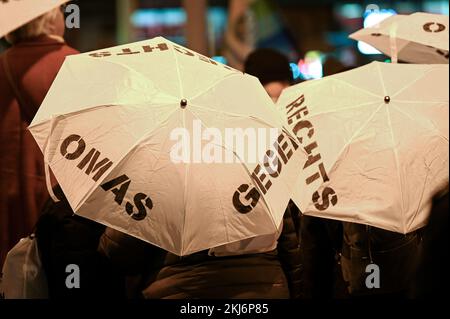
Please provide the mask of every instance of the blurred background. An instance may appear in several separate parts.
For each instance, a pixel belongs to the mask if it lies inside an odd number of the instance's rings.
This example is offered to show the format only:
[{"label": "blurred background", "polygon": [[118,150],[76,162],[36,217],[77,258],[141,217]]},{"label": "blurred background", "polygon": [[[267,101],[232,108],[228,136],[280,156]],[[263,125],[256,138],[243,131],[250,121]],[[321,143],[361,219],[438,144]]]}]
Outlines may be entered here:
[{"label": "blurred background", "polygon": [[[367,45],[348,39],[349,34],[365,26],[370,26],[393,14],[408,14],[418,11],[444,14],[448,15],[449,2],[438,0],[408,1],[383,1],[377,2],[357,1],[304,0],[109,0],[77,0],[71,2],[78,5],[80,12],[80,29],[66,29],[66,40],[73,47],[83,52],[160,36],[164,37],[241,70],[243,62],[248,54],[255,48],[266,47],[274,48],[284,53],[290,58],[293,75],[298,80],[318,78],[375,60],[386,61],[386,57]],[[8,46],[3,39],[0,44],[0,51]]]}]

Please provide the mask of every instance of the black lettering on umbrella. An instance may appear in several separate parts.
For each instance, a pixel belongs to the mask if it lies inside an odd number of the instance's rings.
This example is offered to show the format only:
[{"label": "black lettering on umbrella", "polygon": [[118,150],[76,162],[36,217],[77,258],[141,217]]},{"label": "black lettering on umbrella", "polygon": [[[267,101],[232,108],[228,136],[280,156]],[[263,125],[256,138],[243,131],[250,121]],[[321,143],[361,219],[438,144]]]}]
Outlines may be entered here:
[{"label": "black lettering on umbrella", "polygon": [[265,195],[272,185],[272,183],[270,179],[268,179],[263,185],[264,180],[266,180],[267,175],[261,170],[261,166],[258,164],[255,168],[251,176],[254,181],[258,184],[258,186]]},{"label": "black lettering on umbrella", "polygon": [[100,51],[102,52],[97,52],[89,54],[89,56],[94,57],[107,57],[112,55],[111,52],[107,51]]},{"label": "black lettering on umbrella", "polygon": [[233,196],[233,205],[238,212],[242,214],[246,214],[250,212],[257,204],[260,198],[260,194],[254,186],[245,196],[245,200],[249,201],[251,200],[250,204],[249,205],[245,205],[241,202],[240,195],[245,193],[249,189],[249,185],[247,184],[242,184],[235,192]]},{"label": "black lettering on umbrella", "polygon": [[119,55],[123,55],[138,54],[141,52],[137,51],[133,51],[129,48],[124,48],[123,47],[122,52],[116,54]]},{"label": "black lettering on umbrella", "polygon": [[264,165],[266,171],[270,176],[275,178],[279,176],[280,172],[281,172],[282,166],[281,162],[276,155],[272,150],[269,150],[265,153],[263,161]]},{"label": "black lettering on umbrella", "polygon": [[439,49],[437,49],[436,52],[441,55],[445,57],[443,58],[449,59],[449,53],[448,51],[444,51]]},{"label": "black lettering on umbrella", "polygon": [[[141,193],[137,193],[134,197],[134,203],[139,212],[135,213],[134,210],[134,206],[129,202],[127,202],[125,206],[127,214],[129,215],[134,219],[139,221],[140,220],[144,219],[147,215],[147,211],[145,207],[145,206],[149,208],[150,210],[153,208],[153,204],[151,199],[145,194]],[[144,201],[145,199],[145,204],[141,201]]]},{"label": "black lettering on umbrella", "polygon": [[77,167],[82,171],[89,162],[89,164],[85,172],[88,176],[92,172],[98,172],[91,178],[95,181],[99,181],[97,180],[111,167],[113,163],[107,158],[103,159],[97,163],[97,161],[100,155],[100,152],[94,148],[81,160]]},{"label": "black lettering on umbrella", "polygon": [[[332,188],[328,187],[325,187],[322,191],[322,195],[319,195],[318,191],[314,192],[312,196],[312,200],[316,208],[321,211],[325,210],[329,207],[330,201],[333,206],[335,206],[336,205],[338,200],[337,196],[335,192]],[[322,199],[321,203],[319,200]]]},{"label": "black lettering on umbrella", "polygon": [[[115,200],[117,204],[121,205],[128,189],[131,182],[131,181],[127,175],[122,175],[112,180],[101,185],[102,189],[106,191],[111,190],[111,192],[115,194]],[[120,188],[119,188],[115,186],[121,185]]]},{"label": "black lettering on umbrella", "polygon": [[[71,134],[73,135],[68,136],[62,143],[60,147],[60,152],[62,156],[69,160],[74,160],[76,159],[84,152],[86,145],[85,141],[81,138],[81,136],[75,134]],[[75,143],[73,142],[78,142],[78,144],[76,150],[70,153],[68,151],[68,147],[71,143]]]},{"label": "black lettering on umbrella", "polygon": [[142,46],[144,52],[149,53],[153,52],[153,50],[157,49],[161,51],[164,51],[169,49],[166,43],[161,43],[156,46],[158,47],[152,47],[149,45]]},{"label": "black lettering on umbrella", "polygon": [[[425,23],[423,26],[424,31],[432,33],[436,33],[444,31],[446,28],[446,26],[440,23],[434,22],[427,22],[429,23]],[[433,28],[433,30],[431,27],[436,25],[437,27],[437,29]]]},{"label": "black lettering on umbrella", "polygon": [[[319,171],[317,171],[305,179],[306,186],[321,178],[324,183],[330,181],[323,163],[318,161],[321,160],[321,155],[318,151],[318,143],[315,141],[311,141],[308,145],[304,146],[307,140],[311,140],[314,135],[314,127],[311,122],[302,118],[309,113],[307,106],[299,107],[304,103],[305,99],[303,93],[301,96],[286,106],[286,109],[288,117],[288,122],[290,125],[294,125],[293,132],[301,145],[308,155],[308,157],[304,165],[303,170],[315,164]],[[318,191],[315,191],[312,196],[312,200],[315,206],[319,210],[326,210],[331,203],[333,206],[337,204],[337,196],[334,190],[330,187],[326,187],[320,196]],[[294,120],[299,120],[298,122],[294,124]],[[315,154],[312,153],[316,150]]]}]

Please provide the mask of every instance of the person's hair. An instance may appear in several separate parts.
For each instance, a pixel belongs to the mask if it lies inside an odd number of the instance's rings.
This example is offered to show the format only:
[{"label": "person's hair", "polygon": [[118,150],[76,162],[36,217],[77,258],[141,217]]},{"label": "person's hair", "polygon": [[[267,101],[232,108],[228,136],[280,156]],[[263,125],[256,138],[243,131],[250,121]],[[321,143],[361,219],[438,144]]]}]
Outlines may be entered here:
[{"label": "person's hair", "polygon": [[34,19],[26,24],[11,32],[7,34],[5,38],[10,44],[14,44],[20,41],[36,37],[42,35],[51,35],[52,29],[49,27],[53,24],[60,9],[56,8]]},{"label": "person's hair", "polygon": [[257,77],[263,85],[272,82],[282,82],[293,83],[293,77],[288,58],[283,54],[273,49],[267,48],[260,48],[252,52],[247,58],[244,65],[244,72]]}]

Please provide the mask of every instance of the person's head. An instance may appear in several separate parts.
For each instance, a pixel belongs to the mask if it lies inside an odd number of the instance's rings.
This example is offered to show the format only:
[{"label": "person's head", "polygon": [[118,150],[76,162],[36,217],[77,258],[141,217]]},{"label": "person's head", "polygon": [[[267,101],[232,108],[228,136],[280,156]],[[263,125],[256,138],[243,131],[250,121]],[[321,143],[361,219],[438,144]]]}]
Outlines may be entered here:
[{"label": "person's head", "polygon": [[6,35],[6,39],[10,44],[14,44],[24,40],[34,38],[38,36],[45,35],[49,35],[61,37],[64,35],[65,25],[64,15],[62,7],[58,7],[38,17],[24,25]]},{"label": "person's head", "polygon": [[244,72],[254,76],[258,78],[271,98],[275,102],[277,101],[283,89],[291,85],[293,80],[293,77],[289,62],[286,56],[275,50],[271,49],[257,49],[250,54],[247,58],[244,65]]}]

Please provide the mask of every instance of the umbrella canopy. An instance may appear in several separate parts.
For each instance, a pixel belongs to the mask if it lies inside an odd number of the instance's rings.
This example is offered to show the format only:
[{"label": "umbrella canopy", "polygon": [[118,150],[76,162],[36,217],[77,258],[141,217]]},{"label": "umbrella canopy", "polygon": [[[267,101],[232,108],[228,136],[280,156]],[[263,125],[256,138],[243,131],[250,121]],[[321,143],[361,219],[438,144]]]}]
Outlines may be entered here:
[{"label": "umbrella canopy", "polygon": [[[260,235],[275,233],[280,225],[296,179],[289,134],[280,130],[282,121],[272,102],[257,79],[221,64],[162,38],[149,40],[67,57],[50,90],[30,126],[31,131],[75,212],[79,214],[159,246],[178,255],[182,255]],[[245,151],[256,145],[262,157],[245,157],[239,149],[242,145]],[[239,145],[239,132],[244,133],[246,140]],[[283,156],[277,165],[272,165],[279,157]]]},{"label": "umbrella canopy", "polygon": [[426,65],[392,64],[374,62],[362,67],[318,80],[304,82],[289,88],[283,92],[278,105],[287,116],[287,122],[297,137],[302,147],[309,155],[301,173],[298,187],[294,191],[293,199],[304,214],[309,215],[365,224],[401,233],[408,233],[426,224],[433,195],[448,184],[449,176],[448,166],[449,152],[448,134],[449,126],[449,70],[448,65]]},{"label": "umbrella canopy", "polygon": [[45,13],[70,0],[38,0],[40,1],[32,0],[4,0],[0,2],[0,38],[12,31],[27,23]]},{"label": "umbrella canopy", "polygon": [[388,56],[393,57],[393,61],[398,59],[403,61],[413,63],[434,64],[443,64],[448,63],[449,57],[449,17],[444,15],[425,13],[420,12],[409,15],[395,15],[388,18],[373,27],[362,29],[350,35],[352,39],[365,42],[373,46]]}]

